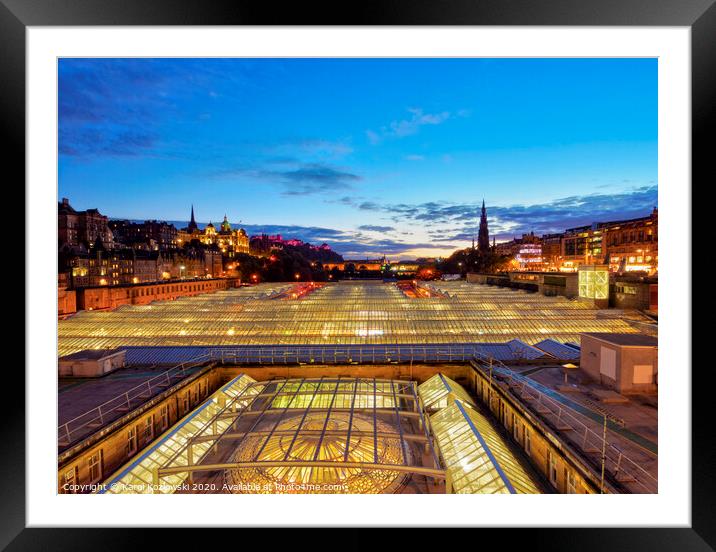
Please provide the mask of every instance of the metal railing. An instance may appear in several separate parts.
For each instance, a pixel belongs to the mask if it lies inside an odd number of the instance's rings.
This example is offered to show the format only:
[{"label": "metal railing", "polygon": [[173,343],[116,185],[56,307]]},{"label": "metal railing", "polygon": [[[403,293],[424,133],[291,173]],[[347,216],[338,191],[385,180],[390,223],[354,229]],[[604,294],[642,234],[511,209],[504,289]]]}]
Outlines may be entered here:
[{"label": "metal railing", "polygon": [[246,346],[231,348],[224,347],[209,349],[208,354],[212,360],[224,363],[268,364],[315,363],[345,363],[416,362],[467,362],[474,357],[474,344],[459,344],[457,345],[355,345],[333,346],[284,346],[280,347],[262,346]]},{"label": "metal railing", "polygon": [[132,409],[132,403],[138,400],[142,401],[153,396],[159,392],[171,387],[172,383],[185,377],[188,369],[212,360],[209,355],[203,355],[173,367],[145,381],[140,384],[68,421],[58,427],[58,445],[68,445],[73,442],[73,438],[89,429],[98,428]]},{"label": "metal railing", "polygon": [[516,373],[499,360],[485,354],[474,344],[427,344],[423,345],[262,346],[219,347],[207,348],[207,352],[177,365],[59,426],[58,441],[59,445],[68,444],[81,432],[100,427],[132,409],[134,401],[142,401],[171,386],[173,382],[185,377],[188,369],[210,362],[249,364],[332,363],[431,362],[464,362],[473,361],[473,365],[485,372],[490,364],[493,374],[499,377],[518,398],[528,402],[534,411],[552,422],[558,430],[587,455],[601,452],[605,445],[605,469],[616,481],[633,484],[644,492],[657,493],[657,479],[625,454],[618,445],[594,431],[588,424],[598,423],[574,409],[556,400],[532,385],[530,379]]},{"label": "metal railing", "polygon": [[586,455],[599,454],[599,464],[604,451],[604,468],[617,482],[633,485],[644,493],[656,493],[658,489],[658,480],[623,452],[617,444],[590,428],[588,423],[598,423],[569,406],[558,401],[533,386],[527,377],[519,375],[500,362],[480,354],[476,354],[477,363],[484,373],[489,367],[484,365],[491,361],[493,375],[503,380],[517,397],[527,402],[538,415],[552,421],[557,430]]}]

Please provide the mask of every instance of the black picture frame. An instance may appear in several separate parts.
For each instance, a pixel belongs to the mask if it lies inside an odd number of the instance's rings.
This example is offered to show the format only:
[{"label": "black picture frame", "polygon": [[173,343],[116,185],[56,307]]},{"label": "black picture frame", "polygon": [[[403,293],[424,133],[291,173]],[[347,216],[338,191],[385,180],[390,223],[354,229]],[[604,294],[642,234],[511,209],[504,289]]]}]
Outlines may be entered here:
[{"label": "black picture frame", "polygon": [[[692,183],[713,181],[713,151],[709,148],[716,95],[716,7],[713,0],[437,0],[396,0],[380,2],[312,2],[277,4],[267,1],[147,0],[0,0],[0,63],[2,78],[0,89],[0,130],[5,136],[5,157],[6,191],[16,187],[25,178],[25,33],[27,26],[146,25],[564,25],[595,26],[687,26],[692,30]],[[692,371],[692,528],[495,529],[498,539],[512,547],[541,545],[552,550],[647,550],[716,551],[716,478],[713,474],[716,461],[711,410],[710,369]],[[0,457],[0,546],[9,550],[43,549],[48,550],[124,550],[138,546],[148,537],[137,535],[138,529],[25,529],[25,430],[24,377],[18,370],[10,377],[6,366],[5,385],[11,385],[12,393],[6,393],[4,404],[3,453]],[[161,536],[166,547],[186,544],[186,531],[173,531]],[[348,546],[355,547],[358,539],[348,535],[342,537]],[[690,355],[685,352],[684,368],[690,368]],[[690,231],[691,221],[687,221],[680,232]],[[587,519],[584,523],[599,524],[599,519]],[[399,544],[388,538],[383,545]],[[691,193],[686,182],[683,193]],[[559,523],[559,512],[555,512],[555,521]],[[400,547],[407,545],[402,535]]]}]

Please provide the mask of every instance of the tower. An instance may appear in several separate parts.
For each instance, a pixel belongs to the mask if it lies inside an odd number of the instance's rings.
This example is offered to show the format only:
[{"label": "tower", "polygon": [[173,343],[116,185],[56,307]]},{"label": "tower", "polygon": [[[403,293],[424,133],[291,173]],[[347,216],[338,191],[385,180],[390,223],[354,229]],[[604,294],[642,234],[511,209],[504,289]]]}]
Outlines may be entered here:
[{"label": "tower", "polygon": [[195,217],[194,212],[193,205],[192,203],[191,210],[191,216],[190,221],[187,228],[190,233],[197,231],[198,229],[197,225],[195,221]]},{"label": "tower", "polygon": [[485,254],[489,252],[490,248],[488,225],[487,221],[485,203],[483,198],[478,235],[478,249],[481,254]]},{"label": "tower", "polygon": [[227,218],[226,213],[223,220],[221,224],[221,232],[226,234],[231,233],[231,226]]}]

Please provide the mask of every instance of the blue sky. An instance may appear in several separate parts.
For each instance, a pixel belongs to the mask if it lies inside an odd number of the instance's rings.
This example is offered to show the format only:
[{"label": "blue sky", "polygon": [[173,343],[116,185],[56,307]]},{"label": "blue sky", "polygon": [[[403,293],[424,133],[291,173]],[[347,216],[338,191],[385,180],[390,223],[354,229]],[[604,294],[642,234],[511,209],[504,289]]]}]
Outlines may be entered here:
[{"label": "blue sky", "polygon": [[276,232],[314,242],[327,242],[347,257],[387,255],[391,258],[443,255],[470,243],[483,197],[486,201],[491,232],[499,242],[526,232],[546,233],[596,221],[646,215],[657,202],[657,60],[651,59],[62,59],[59,63],[59,193],[79,209],[94,207],[112,217],[186,221],[193,202],[199,222],[220,221],[225,215],[251,233]]}]

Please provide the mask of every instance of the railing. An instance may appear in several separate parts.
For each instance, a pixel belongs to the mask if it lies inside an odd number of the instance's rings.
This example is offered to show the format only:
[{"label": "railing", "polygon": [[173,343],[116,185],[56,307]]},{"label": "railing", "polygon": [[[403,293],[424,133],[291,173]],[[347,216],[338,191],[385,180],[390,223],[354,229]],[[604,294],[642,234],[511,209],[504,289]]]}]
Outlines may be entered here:
[{"label": "railing", "polygon": [[431,362],[474,362],[484,373],[491,364],[493,373],[506,383],[516,396],[529,403],[539,415],[551,417],[556,428],[587,455],[601,453],[605,444],[605,470],[618,481],[633,484],[644,492],[657,493],[657,479],[631,459],[615,444],[593,430],[588,424],[598,423],[569,406],[559,402],[536,388],[527,377],[517,374],[500,361],[482,353],[476,344],[462,344],[305,346],[252,346],[207,348],[207,352],[175,366],[58,427],[58,444],[71,444],[74,436],[87,429],[99,427],[117,418],[117,414],[131,411],[133,401],[144,400],[169,387],[175,379],[185,377],[188,369],[209,362],[248,364],[332,363]]},{"label": "railing", "polygon": [[72,443],[75,436],[84,432],[88,429],[100,427],[106,423],[117,418],[117,414],[121,414],[131,411],[133,401],[142,401],[171,386],[173,382],[186,376],[187,370],[211,360],[210,355],[203,355],[173,367],[151,378],[115,397],[88,411],[66,422],[58,427],[58,445],[68,445]]},{"label": "railing", "polygon": [[211,348],[208,353],[212,360],[224,363],[267,364],[316,363],[347,363],[414,362],[467,362],[474,357],[474,345],[470,344],[460,345],[377,345],[373,346],[357,345],[333,346],[288,346],[280,347],[254,346]]},{"label": "railing", "polygon": [[617,482],[632,484],[644,493],[656,493],[658,489],[657,479],[630,458],[615,444],[589,427],[585,421],[597,423],[570,407],[550,397],[532,385],[529,379],[516,373],[500,362],[478,353],[476,359],[483,372],[488,369],[487,363],[492,362],[492,372],[506,383],[516,396],[529,403],[533,410],[543,417],[550,416],[557,430],[586,454],[599,454],[601,464],[601,455],[604,447],[604,462],[605,472],[609,473]]}]

